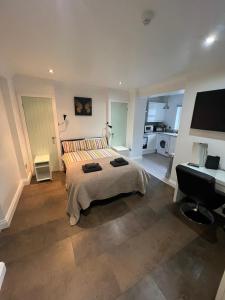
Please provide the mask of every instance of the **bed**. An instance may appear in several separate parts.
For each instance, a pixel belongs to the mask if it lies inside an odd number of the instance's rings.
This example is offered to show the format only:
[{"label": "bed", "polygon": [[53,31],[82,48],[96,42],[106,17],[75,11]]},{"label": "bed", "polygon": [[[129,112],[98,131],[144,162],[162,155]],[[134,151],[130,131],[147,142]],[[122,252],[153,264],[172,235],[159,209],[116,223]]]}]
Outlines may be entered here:
[{"label": "bed", "polygon": [[[146,193],[146,189],[149,179],[149,174],[144,171],[140,166],[129,160],[129,164],[121,167],[113,167],[110,165],[110,161],[117,157],[121,156],[109,147],[106,138],[95,138],[91,139],[67,140],[62,141],[63,154],[62,159],[64,163],[66,171],[66,184],[68,195],[67,213],[70,215],[70,226],[75,225],[79,221],[80,215],[80,211],[87,209],[93,200],[104,200],[120,194],[135,192]],[[97,162],[101,165],[102,169],[101,171],[90,173],[84,173],[81,166],[91,162]]]}]

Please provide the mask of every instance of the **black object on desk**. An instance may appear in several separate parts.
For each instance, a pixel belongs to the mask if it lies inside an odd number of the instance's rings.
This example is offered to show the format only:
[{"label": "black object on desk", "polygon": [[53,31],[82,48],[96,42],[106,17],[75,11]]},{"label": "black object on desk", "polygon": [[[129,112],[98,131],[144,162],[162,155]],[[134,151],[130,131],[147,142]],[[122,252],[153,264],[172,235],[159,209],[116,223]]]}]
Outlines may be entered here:
[{"label": "black object on desk", "polygon": [[199,168],[199,165],[194,163],[189,162],[188,165],[194,167]]},{"label": "black object on desk", "polygon": [[213,169],[217,170],[219,167],[220,157],[218,156],[212,156],[208,155],[206,160],[205,167],[208,169]]},{"label": "black object on desk", "polygon": [[176,170],[179,190],[184,194],[185,194],[184,201],[181,205],[180,209],[183,215],[189,219],[199,224],[210,224],[214,223],[214,217],[210,210],[214,210],[221,206],[225,203],[225,194],[221,192],[215,190],[215,178],[211,176],[188,167],[181,165],[177,165]]}]

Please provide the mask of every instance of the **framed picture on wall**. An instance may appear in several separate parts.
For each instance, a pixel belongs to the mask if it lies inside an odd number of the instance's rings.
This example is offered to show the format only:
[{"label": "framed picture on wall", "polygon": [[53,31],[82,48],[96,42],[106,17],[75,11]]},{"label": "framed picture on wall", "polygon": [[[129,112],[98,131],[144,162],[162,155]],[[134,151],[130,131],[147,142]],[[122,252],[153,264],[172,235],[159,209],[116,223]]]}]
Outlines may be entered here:
[{"label": "framed picture on wall", "polygon": [[92,116],[92,98],[78,97],[74,97],[75,113],[76,116]]}]

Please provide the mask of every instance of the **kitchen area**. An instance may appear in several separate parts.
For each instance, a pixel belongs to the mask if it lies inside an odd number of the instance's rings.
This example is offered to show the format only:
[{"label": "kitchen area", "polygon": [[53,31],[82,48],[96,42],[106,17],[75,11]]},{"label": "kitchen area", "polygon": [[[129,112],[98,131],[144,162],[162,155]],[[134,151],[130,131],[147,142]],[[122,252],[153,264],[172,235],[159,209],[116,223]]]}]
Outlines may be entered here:
[{"label": "kitchen area", "polygon": [[179,93],[148,98],[145,113],[145,123],[143,131],[143,142],[142,159],[138,162],[143,165],[147,171],[156,177],[167,182],[170,175],[177,139],[182,111],[182,107],[184,92],[179,92]]}]

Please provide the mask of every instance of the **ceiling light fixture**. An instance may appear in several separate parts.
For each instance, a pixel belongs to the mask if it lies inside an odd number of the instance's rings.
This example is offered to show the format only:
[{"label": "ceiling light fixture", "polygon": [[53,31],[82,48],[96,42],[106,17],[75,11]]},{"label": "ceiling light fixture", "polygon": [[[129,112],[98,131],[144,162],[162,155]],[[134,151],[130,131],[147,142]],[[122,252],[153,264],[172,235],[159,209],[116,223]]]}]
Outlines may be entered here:
[{"label": "ceiling light fixture", "polygon": [[203,44],[205,47],[209,47],[210,46],[215,42],[217,37],[216,36],[215,34],[209,36],[204,40]]},{"label": "ceiling light fixture", "polygon": [[54,71],[53,69],[49,69],[48,71],[51,75],[52,73],[53,75]]}]

